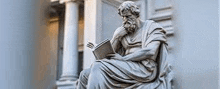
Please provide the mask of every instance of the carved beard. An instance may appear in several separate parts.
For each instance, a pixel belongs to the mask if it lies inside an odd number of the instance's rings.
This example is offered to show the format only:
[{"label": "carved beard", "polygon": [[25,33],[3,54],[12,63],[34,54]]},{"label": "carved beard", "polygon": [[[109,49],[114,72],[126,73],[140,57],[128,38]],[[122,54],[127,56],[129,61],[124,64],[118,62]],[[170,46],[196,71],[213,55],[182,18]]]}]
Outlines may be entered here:
[{"label": "carved beard", "polygon": [[128,33],[133,33],[136,29],[137,25],[136,27],[136,22],[134,21],[125,21],[124,23],[123,21],[123,26],[126,30]]}]

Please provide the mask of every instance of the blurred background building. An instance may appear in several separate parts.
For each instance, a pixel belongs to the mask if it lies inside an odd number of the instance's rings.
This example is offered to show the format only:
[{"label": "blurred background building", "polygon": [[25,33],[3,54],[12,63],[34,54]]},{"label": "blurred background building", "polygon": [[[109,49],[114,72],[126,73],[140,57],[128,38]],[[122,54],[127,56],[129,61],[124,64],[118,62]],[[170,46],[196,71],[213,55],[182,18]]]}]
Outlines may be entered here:
[{"label": "blurred background building", "polygon": [[[116,28],[122,25],[122,20],[118,13],[117,7],[125,0],[19,0],[4,0],[0,5],[1,14],[0,15],[1,20],[0,25],[0,44],[1,48],[0,55],[0,76],[1,82],[0,84],[2,89],[65,89],[74,88],[74,86],[81,70],[84,69],[89,68],[95,59],[90,49],[85,46],[89,42],[97,44],[106,39],[111,39],[113,33]],[[220,76],[220,63],[219,58],[220,52],[219,43],[220,45],[219,18],[219,0],[154,0],[132,0],[138,5],[141,11],[140,18],[143,20],[151,19],[161,24],[165,29],[167,33],[169,47],[169,61],[175,74],[173,83],[174,85],[174,89],[216,89],[220,88],[219,82]]]}]

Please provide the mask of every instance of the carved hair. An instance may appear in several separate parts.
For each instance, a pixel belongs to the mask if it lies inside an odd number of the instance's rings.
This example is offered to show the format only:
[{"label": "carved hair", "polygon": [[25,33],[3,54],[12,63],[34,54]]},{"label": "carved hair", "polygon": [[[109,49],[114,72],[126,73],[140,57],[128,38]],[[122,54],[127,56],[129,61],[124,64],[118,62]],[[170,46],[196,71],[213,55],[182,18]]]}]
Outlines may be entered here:
[{"label": "carved hair", "polygon": [[118,11],[118,13],[121,17],[121,13],[126,10],[130,11],[130,12],[138,18],[140,15],[140,11],[136,4],[134,2],[130,1],[126,1],[124,2],[119,6]]}]

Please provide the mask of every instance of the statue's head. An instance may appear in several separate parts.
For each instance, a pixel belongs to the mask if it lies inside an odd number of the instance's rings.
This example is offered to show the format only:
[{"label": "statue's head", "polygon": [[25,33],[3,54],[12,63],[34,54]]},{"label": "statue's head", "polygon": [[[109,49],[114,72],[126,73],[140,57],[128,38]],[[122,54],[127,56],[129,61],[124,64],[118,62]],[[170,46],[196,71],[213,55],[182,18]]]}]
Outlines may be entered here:
[{"label": "statue's head", "polygon": [[137,30],[137,21],[139,17],[140,12],[139,9],[135,3],[131,1],[127,1],[125,2],[124,2],[119,6],[118,11],[119,11],[118,13],[123,19],[123,27],[129,32],[134,32],[135,30],[136,28]]}]

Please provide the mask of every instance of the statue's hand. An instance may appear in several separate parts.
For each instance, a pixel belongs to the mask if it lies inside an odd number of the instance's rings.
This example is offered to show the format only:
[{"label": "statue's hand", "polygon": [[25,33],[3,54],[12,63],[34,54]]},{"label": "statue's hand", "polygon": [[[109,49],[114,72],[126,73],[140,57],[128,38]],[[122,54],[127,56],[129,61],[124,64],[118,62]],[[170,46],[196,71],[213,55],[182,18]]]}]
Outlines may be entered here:
[{"label": "statue's hand", "polygon": [[114,54],[108,54],[107,56],[111,58],[111,59],[120,60],[124,60],[124,59],[120,54],[116,53]]},{"label": "statue's hand", "polygon": [[89,42],[88,41],[87,47],[91,48],[92,50],[95,46],[93,43]]},{"label": "statue's hand", "polygon": [[127,33],[127,32],[124,27],[119,27],[119,29],[118,27],[114,33],[114,37],[119,38],[119,39],[126,35]]}]

